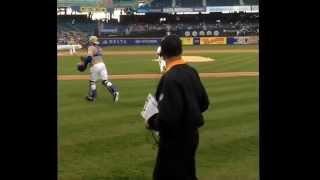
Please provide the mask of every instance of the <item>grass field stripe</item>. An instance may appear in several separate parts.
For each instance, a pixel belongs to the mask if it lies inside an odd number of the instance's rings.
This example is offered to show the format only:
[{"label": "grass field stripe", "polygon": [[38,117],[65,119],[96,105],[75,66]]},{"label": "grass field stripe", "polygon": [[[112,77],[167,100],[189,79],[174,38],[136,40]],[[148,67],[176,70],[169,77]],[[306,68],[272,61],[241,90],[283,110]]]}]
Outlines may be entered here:
[{"label": "grass field stripe", "polygon": [[213,90],[218,87],[229,86],[235,83],[240,85],[245,84],[251,83],[254,84],[258,84],[258,77],[255,79],[254,79],[250,77],[235,77],[231,79],[229,78],[222,78],[211,80],[213,79],[203,79],[202,81],[206,87],[207,86],[209,88],[213,88]]},{"label": "grass field stripe", "polygon": [[256,63],[257,61],[257,60],[253,58],[255,57],[242,57],[244,56],[240,57],[239,58],[227,61],[217,62],[214,67],[216,68],[220,68],[222,66],[227,67],[231,66],[229,67],[235,67],[239,65],[241,65],[245,63],[246,63],[245,65],[249,64],[250,63]]},{"label": "grass field stripe", "polygon": [[[253,134],[246,136],[235,136],[238,138],[228,139],[223,139],[226,141],[218,142],[212,141],[215,143],[202,143],[203,145],[200,150],[200,147],[199,150],[199,154],[206,155],[206,153],[210,153],[211,151],[211,155],[210,157],[206,156],[208,161],[212,161],[215,163],[223,162],[225,163],[229,161],[234,161],[239,158],[240,159],[245,158],[242,156],[250,156],[252,155],[252,151],[258,146],[258,138],[255,134],[257,133],[253,132],[251,133]],[[255,155],[258,152],[254,152]]]},{"label": "grass field stripe", "polygon": [[[212,67],[215,68],[210,70],[215,71],[217,69],[227,69],[234,68],[244,63],[248,63],[244,65],[246,65],[252,63],[252,64],[256,63],[257,60],[252,57],[244,57],[242,56],[238,58],[228,59],[230,60],[224,59],[216,59],[216,62],[211,62],[216,64]],[[208,66],[208,68],[212,68],[210,67]],[[202,70],[206,70],[205,68]],[[199,64],[198,66],[200,66]],[[205,66],[204,64],[203,66]]]},{"label": "grass field stripe", "polygon": [[[111,79],[120,89],[120,103],[113,104],[111,95],[103,89],[100,82],[97,83],[98,95],[97,101],[93,104],[85,101],[83,96],[87,95],[88,87],[87,79],[83,80],[58,80],[59,160],[59,180],[77,180],[81,179],[92,180],[104,179],[108,180],[117,179],[148,180],[152,179],[152,173],[157,152],[152,146],[152,138],[145,129],[139,113],[143,105],[143,101],[148,93],[154,93],[160,78],[152,79]],[[212,57],[217,61],[210,63],[190,63],[200,73],[256,72],[256,76],[225,77],[213,78],[207,77],[201,79],[208,93],[212,105],[204,114],[205,124],[200,130],[200,142],[197,157],[197,170],[198,178],[202,180],[233,180],[237,179],[254,180],[258,179],[259,131],[259,75],[258,71],[259,61],[259,53],[224,53],[203,53],[198,55]],[[108,71],[113,75],[140,74],[159,74],[158,65],[151,61],[154,57],[153,53],[142,55],[119,55],[120,51],[133,51],[137,50],[155,52],[157,46],[127,47],[107,47],[104,51],[119,51],[118,55],[105,55]],[[57,69],[59,75],[87,75],[88,71],[81,73],[76,71],[75,65],[79,60],[79,55],[59,57]],[[226,49],[233,50],[242,49],[257,49],[258,46],[215,46],[186,46],[184,50],[191,49],[193,51]]]},{"label": "grass field stripe", "polygon": [[237,93],[244,91],[250,91],[254,90],[258,91],[258,89],[256,89],[257,84],[249,83],[251,84],[247,83],[249,84],[243,84],[239,86],[240,85],[232,85],[225,87],[221,87],[214,86],[214,89],[207,90],[207,94],[208,93],[213,96],[221,96],[221,95]]},{"label": "grass field stripe", "polygon": [[[247,122],[221,127],[218,129],[212,129],[211,132],[208,128],[206,129],[201,129],[200,132],[201,137],[208,137],[203,139],[204,142],[210,142],[214,141],[214,145],[215,144],[223,143],[227,141],[232,141],[239,138],[257,135],[258,129],[256,128],[251,128],[254,127],[258,127],[258,123],[253,121],[249,122]],[[205,147],[207,143],[205,143],[201,146]]]},{"label": "grass field stripe", "polygon": [[[220,138],[221,140],[222,137],[223,141],[219,141],[219,140],[215,141],[212,137],[211,141],[203,142],[200,150],[200,147],[199,150],[199,154],[205,155],[210,152],[212,153],[210,157],[206,156],[208,161],[214,161],[214,163],[224,162],[225,163],[229,161],[235,161],[237,157],[238,158],[240,159],[244,156],[252,156],[252,151],[255,150],[258,145],[258,141],[257,132],[249,132],[251,133],[247,135],[237,136],[236,133],[230,138],[226,138],[225,136],[221,136]],[[241,132],[241,128],[240,130],[228,129],[235,132]],[[254,128],[254,125],[251,125],[251,128]],[[253,152],[255,154],[257,154],[257,152]]]},{"label": "grass field stripe", "polygon": [[[208,53],[206,54],[213,53],[255,53],[259,53],[259,50],[257,49],[213,49],[209,50],[205,49],[198,50],[194,50],[188,49],[190,50],[184,50],[183,54],[199,54]],[[151,50],[136,50],[134,51],[104,51],[104,55],[108,56],[109,55],[117,55],[121,56],[126,55],[155,55],[155,51]],[[88,52],[82,51],[77,51],[76,55],[86,55],[87,53]],[[75,56],[68,53],[61,53],[57,55],[59,56]]]},{"label": "grass field stripe", "polygon": [[[223,73],[199,73],[200,77],[204,78],[208,78],[227,77],[254,77],[259,75],[259,73],[257,72],[227,72]],[[110,75],[110,79],[154,79],[159,79],[161,76],[161,74],[130,74],[128,75]],[[87,80],[89,79],[89,75],[58,75],[58,80]]]},{"label": "grass field stripe", "polygon": [[[115,135],[117,136],[122,134],[120,133],[122,132],[126,134],[127,133],[134,132],[138,132],[142,130],[143,128],[143,122],[137,123],[139,122],[137,119],[136,128],[134,126],[130,129],[126,129],[128,122],[123,122],[119,124],[116,123],[117,119],[122,119],[121,118],[117,118],[113,119],[114,124],[111,124],[108,120],[103,119],[99,122],[95,121],[91,121],[91,123],[95,123],[93,124],[95,125],[90,127],[96,129],[95,131],[99,129],[103,132],[106,131],[112,133],[107,136],[109,137]],[[208,124],[215,124],[215,122],[218,126],[220,120],[225,120],[228,118],[239,119],[243,116],[250,115],[251,111],[248,111],[241,114],[234,114],[224,118],[216,119],[214,121],[210,121],[206,118],[206,122],[208,128]],[[72,129],[77,129],[81,127],[85,127],[85,122],[82,123],[82,124],[75,125],[77,124],[64,124],[61,128],[68,132],[69,134],[67,135],[71,135],[72,133],[69,128],[62,128],[67,125],[72,125]],[[92,131],[85,131],[79,131],[86,134]],[[102,125],[106,123],[107,122],[109,122],[109,123],[104,126]],[[120,129],[124,129],[124,131],[120,131]],[[79,139],[83,139],[84,138],[78,137]],[[96,134],[95,133],[94,131],[92,135]],[[128,123],[132,125],[134,124],[130,123]],[[217,127],[221,127],[223,126],[219,126]],[[62,131],[62,135],[64,134]],[[242,121],[238,122],[241,123],[241,122]]]},{"label": "grass field stripe", "polygon": [[253,94],[253,93],[249,91],[250,92],[240,93],[242,94],[236,93],[220,97],[212,98],[211,98],[213,106],[218,109],[227,106],[239,106],[239,104],[243,104],[248,103],[248,104],[254,102],[258,103],[258,99],[256,94]]},{"label": "grass field stripe", "polygon": [[[153,73],[157,72],[158,74],[158,66],[149,60],[141,60],[137,58],[134,59],[137,63],[129,68],[123,69],[122,66],[127,66],[133,63],[129,62],[131,61],[114,58],[118,61],[110,61],[110,65],[107,61],[107,66],[111,74],[125,74],[148,73]],[[192,63],[192,65],[196,67],[199,71],[200,72],[226,72],[228,68],[227,67],[229,66],[220,64],[225,63],[231,62],[234,60],[226,60],[223,58],[220,59],[218,59],[219,61],[212,63],[207,63],[203,64],[197,63]],[[62,63],[58,63],[58,74],[70,75],[75,74],[81,75],[84,73],[77,72],[74,67],[78,60],[76,59],[75,59],[71,61],[66,61]],[[239,63],[238,62],[237,66],[232,66],[232,71],[255,71],[257,66],[251,66],[256,64],[257,63],[256,59],[254,62],[251,58],[250,60],[246,60],[251,62],[253,62],[249,64],[240,68],[237,67]],[[237,58],[235,59],[239,59],[241,58]],[[228,57],[228,55],[225,56]],[[245,62],[245,60],[242,61]]]},{"label": "grass field stripe", "polygon": [[[202,81],[205,87],[209,88],[211,88],[207,91],[218,92],[221,90],[226,90],[230,88],[235,88],[233,87],[245,85],[245,87],[247,86],[254,85],[258,85],[258,79],[257,77],[255,81],[252,77],[239,77],[235,78],[225,78],[210,80],[212,79],[203,79],[203,81]],[[220,80],[224,79],[223,80],[223,81]],[[257,88],[252,88],[255,89]],[[208,81],[209,80],[211,81]]]},{"label": "grass field stripe", "polygon": [[[253,122],[257,124],[257,128],[258,127],[258,123],[257,122],[258,116],[254,114],[256,113],[253,111],[248,111],[240,114],[240,113],[233,116],[228,116],[216,118],[212,117],[211,119],[205,118],[205,124],[201,129],[202,132],[210,131],[208,133],[224,128],[231,126],[244,124],[251,123]],[[241,120],[244,119],[246,120]]]},{"label": "grass field stripe", "polygon": [[[258,84],[258,76],[254,81],[254,83],[252,82],[253,80],[251,77],[235,77],[231,79],[227,78],[221,78],[213,80],[211,79],[203,79],[202,81],[205,87],[209,89],[211,92],[211,88],[213,88],[212,91],[215,91],[216,89],[223,88],[227,89],[227,87],[235,85],[251,84]],[[136,87],[140,84],[144,84],[142,85],[147,86],[152,90],[154,90],[156,85],[157,85],[159,80],[157,81],[153,80],[137,79],[132,79],[128,81],[126,81],[125,86],[121,85],[121,87],[126,88],[132,88]],[[79,81],[75,81],[69,80],[71,81],[59,81],[58,84],[58,88],[62,88],[64,86],[76,83],[78,84],[79,88],[87,87],[87,84],[83,82]],[[114,81],[120,83],[124,81]],[[83,92],[86,92],[86,89],[84,88]],[[101,88],[99,85],[97,89]],[[127,91],[123,91],[124,94]],[[142,89],[145,90],[145,89],[146,88]],[[71,88],[70,91],[72,91]]]},{"label": "grass field stripe", "polygon": [[256,111],[258,107],[257,108],[257,104],[258,100],[255,104],[253,100],[250,101],[253,101],[249,104],[231,104],[233,105],[223,107],[223,109],[220,105],[221,108],[218,108],[214,106],[209,107],[209,111],[205,113],[210,113],[212,110],[213,115],[216,115],[217,117],[224,113],[228,113],[231,109],[234,115],[235,114],[239,112],[245,111],[247,109],[251,109],[251,111]]},{"label": "grass field stripe", "polygon": [[[123,121],[119,121],[116,119],[122,119],[122,117],[114,118],[111,121],[104,117],[100,118],[96,118],[93,122],[93,120],[89,121],[82,121],[76,124],[74,123],[61,123],[61,128],[67,130],[69,134],[67,135],[71,135],[75,132],[83,132],[81,133],[87,132],[91,132],[89,131],[85,131],[81,130],[81,127],[85,127],[87,123],[93,124],[89,127],[92,129],[96,129],[95,130],[101,129],[104,131],[113,130],[109,133],[114,134],[111,132],[116,132],[118,131],[117,135],[119,135],[119,132],[135,132],[139,131],[138,129],[144,128],[143,127],[143,123],[138,115],[137,116],[135,116],[134,120]],[[226,120],[229,118],[240,119],[244,116],[251,115],[251,113],[256,111],[243,111],[240,113],[230,114],[226,114],[228,115],[223,117],[216,115],[220,118],[214,118],[215,116],[209,117],[215,119],[211,122],[210,119],[206,118],[205,119],[207,123],[206,124],[216,123],[219,124],[218,122],[222,120]],[[120,131],[120,129],[124,129],[128,124],[131,124],[132,128],[127,129],[127,131]],[[71,126],[73,128],[66,128],[67,126]],[[133,127],[137,126],[137,130],[133,130],[136,129]],[[105,125],[103,124],[108,123],[108,125],[103,126]],[[62,135],[64,134],[62,130]],[[220,127],[222,126],[217,126]]]}]

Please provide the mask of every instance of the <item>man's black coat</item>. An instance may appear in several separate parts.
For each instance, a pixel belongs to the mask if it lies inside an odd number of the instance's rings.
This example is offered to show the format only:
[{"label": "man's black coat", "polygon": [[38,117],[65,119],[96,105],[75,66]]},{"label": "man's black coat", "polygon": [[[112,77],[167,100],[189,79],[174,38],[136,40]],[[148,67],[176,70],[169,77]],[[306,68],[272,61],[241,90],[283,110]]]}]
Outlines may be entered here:
[{"label": "man's black coat", "polygon": [[156,164],[153,175],[155,180],[196,180],[196,172],[195,155],[199,139],[198,132],[198,128],[204,124],[202,113],[208,108],[209,104],[208,96],[203,86],[196,70],[186,64],[181,64],[172,67],[169,71],[164,74],[159,82],[155,96],[159,104],[159,113],[149,119],[149,128],[159,131],[160,136],[159,143],[159,147]]}]

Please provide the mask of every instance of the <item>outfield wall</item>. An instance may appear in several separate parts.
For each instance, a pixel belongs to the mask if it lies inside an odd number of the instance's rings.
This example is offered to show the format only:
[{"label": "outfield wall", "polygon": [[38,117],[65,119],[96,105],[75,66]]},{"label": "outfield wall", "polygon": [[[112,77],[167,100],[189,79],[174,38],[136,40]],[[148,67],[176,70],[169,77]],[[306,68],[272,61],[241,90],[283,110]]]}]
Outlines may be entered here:
[{"label": "outfield wall", "polygon": [[259,42],[259,36],[240,36],[238,37],[228,37],[227,42],[227,44],[258,44]]},{"label": "outfield wall", "polygon": [[[183,45],[237,45],[254,44],[258,44],[259,42],[259,36],[234,36],[232,37],[181,37],[181,38]],[[159,45],[161,41],[162,38],[101,38],[99,39],[101,47],[102,46],[112,46],[131,45]]]}]

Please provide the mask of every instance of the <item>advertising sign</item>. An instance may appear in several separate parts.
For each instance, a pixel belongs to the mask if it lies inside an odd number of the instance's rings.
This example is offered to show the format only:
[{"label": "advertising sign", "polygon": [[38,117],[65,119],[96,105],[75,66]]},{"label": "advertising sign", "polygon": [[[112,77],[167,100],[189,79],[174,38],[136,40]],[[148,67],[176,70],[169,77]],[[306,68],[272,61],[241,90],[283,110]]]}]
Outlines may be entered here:
[{"label": "advertising sign", "polygon": [[193,45],[193,38],[191,37],[184,37],[180,38],[182,40],[182,44],[185,45]]},{"label": "advertising sign", "polygon": [[234,37],[228,37],[228,44],[243,44],[241,45],[246,44],[258,44],[259,42],[259,36],[236,36]]},{"label": "advertising sign", "polygon": [[227,38],[225,37],[201,37],[200,40],[200,44],[203,45],[211,45],[213,44],[218,45],[218,44],[222,45],[227,43]]},{"label": "advertising sign", "polygon": [[121,45],[159,45],[161,41],[161,38],[101,38],[100,41],[100,45],[103,46]]}]

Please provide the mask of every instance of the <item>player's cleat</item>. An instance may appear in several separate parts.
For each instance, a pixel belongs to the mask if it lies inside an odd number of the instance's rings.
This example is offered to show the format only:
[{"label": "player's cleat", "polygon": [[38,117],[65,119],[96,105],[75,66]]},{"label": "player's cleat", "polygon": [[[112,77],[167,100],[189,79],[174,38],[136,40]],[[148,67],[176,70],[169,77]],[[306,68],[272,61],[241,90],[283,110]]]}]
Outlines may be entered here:
[{"label": "player's cleat", "polygon": [[91,101],[95,101],[95,98],[94,98],[90,96],[86,96],[86,100]]},{"label": "player's cleat", "polygon": [[113,95],[113,98],[114,102],[118,102],[119,98],[119,92],[115,92]]}]

